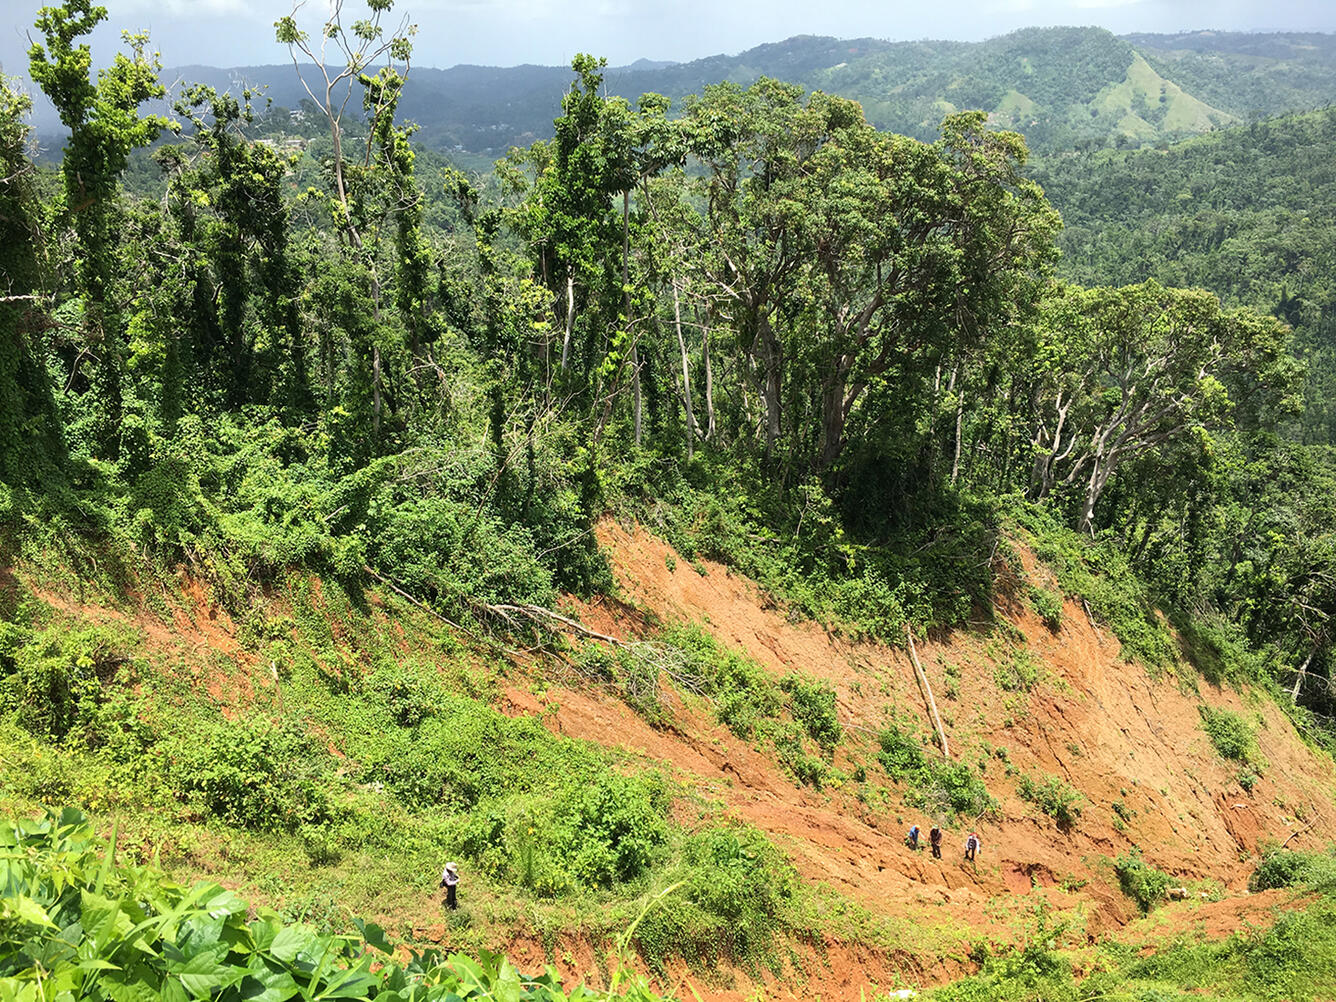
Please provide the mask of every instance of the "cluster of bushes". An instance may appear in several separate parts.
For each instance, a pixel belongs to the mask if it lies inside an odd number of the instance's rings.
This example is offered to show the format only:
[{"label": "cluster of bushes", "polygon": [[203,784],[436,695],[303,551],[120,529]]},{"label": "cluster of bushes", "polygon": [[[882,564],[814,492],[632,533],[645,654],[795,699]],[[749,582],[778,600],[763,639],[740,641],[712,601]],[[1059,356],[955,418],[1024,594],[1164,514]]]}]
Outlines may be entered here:
[{"label": "cluster of bushes", "polygon": [[794,868],[758,830],[741,824],[705,829],[686,838],[679,864],[666,878],[681,885],[673,901],[647,914],[636,929],[635,941],[640,954],[660,972],[667,957],[681,956],[694,965],[713,967],[721,958],[754,970],[763,964],[778,969],[778,939],[781,934],[798,931],[795,902],[798,880]]},{"label": "cluster of bushes", "polygon": [[518,1002],[609,1002],[620,998],[654,1002],[645,981],[620,971],[612,990],[565,989],[551,971],[536,979],[519,973],[505,958],[482,951],[477,960],[460,955],[445,957],[436,951],[398,951],[378,926],[354,919],[352,931],[323,932],[307,925],[287,923],[268,909],[251,909],[245,901],[214,883],[184,888],[152,868],[131,866],[95,838],[81,813],[68,809],[39,820],[10,821],[0,826],[0,871],[8,874],[0,893],[0,980],[13,998],[38,998],[58,984],[68,996],[149,999],[198,997],[290,999],[376,999],[382,1002],[445,1002],[466,997],[509,999]]},{"label": "cluster of bushes", "polygon": [[1069,784],[1056,776],[1047,776],[1038,782],[1026,774],[1021,774],[1017,784],[1017,792],[1020,797],[1034,804],[1044,813],[1055,820],[1060,829],[1067,831],[1074,827],[1081,814],[1081,802],[1084,796]]},{"label": "cluster of bushes", "polygon": [[129,663],[128,653],[138,641],[137,632],[125,625],[35,628],[0,620],[0,712],[13,713],[21,726],[36,735],[58,741],[72,735],[96,743],[99,711]]},{"label": "cluster of bushes", "polygon": [[1259,755],[1255,728],[1237,714],[1227,709],[1217,709],[1203,703],[1199,708],[1202,728],[1209,737],[1214,748],[1226,760],[1245,765],[1256,763]]},{"label": "cluster of bushes", "polygon": [[688,558],[715,559],[746,574],[784,602],[792,614],[891,643],[902,643],[906,625],[921,633],[966,622],[975,606],[986,603],[992,584],[987,558],[997,538],[998,519],[991,503],[954,491],[942,492],[923,481],[905,489],[921,495],[894,508],[910,514],[902,524],[867,520],[866,495],[855,488],[845,492],[846,511],[814,480],[786,489],[764,471],[702,454],[693,465],[629,463],[617,469],[608,491]]},{"label": "cluster of bushes", "polygon": [[798,781],[819,787],[829,769],[829,760],[843,733],[836,711],[834,691],[828,684],[792,673],[776,681],[759,664],[738,651],[723,646],[697,625],[664,627],[653,642],[610,650],[600,645],[589,645],[579,654],[578,664],[583,674],[616,683],[627,701],[656,726],[668,722],[658,697],[659,673],[664,670],[673,681],[711,700],[716,719],[742,740],[760,740],[773,747],[778,760]]},{"label": "cluster of bushes", "polygon": [[1173,877],[1145,862],[1139,848],[1135,847],[1117,859],[1114,866],[1121,890],[1136,902],[1143,913],[1148,913],[1152,907],[1163,899],[1167,890],[1173,883]]},{"label": "cluster of bushes", "polygon": [[[1135,572],[1128,555],[1111,540],[1090,541],[1066,526],[1049,510],[1029,505],[1013,504],[1008,514],[1027,534],[1037,556],[1053,570],[1064,593],[1083,596],[1094,616],[1108,627],[1121,644],[1128,658],[1136,657],[1154,669],[1175,664],[1176,648],[1170,633],[1156,613],[1155,606],[1147,587]],[[1032,597],[1032,604],[1051,606],[1046,600]]]},{"label": "cluster of bushes", "polygon": [[315,747],[302,725],[289,722],[276,725],[261,717],[237,723],[222,721],[175,736],[157,748],[165,776],[173,789],[199,812],[238,827],[256,831],[295,831],[302,827],[327,824],[332,816],[325,754]]},{"label": "cluster of bushes", "polygon": [[1255,891],[1288,887],[1308,887],[1322,891],[1336,891],[1336,850],[1330,849],[1321,852],[1290,850],[1275,848],[1266,852],[1249,881],[1249,889]]},{"label": "cluster of bushes", "polygon": [[967,763],[947,761],[927,754],[919,737],[892,724],[880,731],[878,759],[890,778],[897,782],[905,782],[910,786],[915,804],[933,814],[976,815],[996,808],[996,801],[989,793],[983,781]]}]

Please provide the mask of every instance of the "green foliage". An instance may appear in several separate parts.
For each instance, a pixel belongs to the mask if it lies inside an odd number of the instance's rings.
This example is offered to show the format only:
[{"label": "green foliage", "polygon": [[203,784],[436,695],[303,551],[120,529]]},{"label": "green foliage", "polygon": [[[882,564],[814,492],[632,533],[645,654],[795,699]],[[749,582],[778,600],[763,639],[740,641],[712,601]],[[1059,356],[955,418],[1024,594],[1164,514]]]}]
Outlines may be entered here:
[{"label": "green foliage", "polygon": [[809,736],[827,753],[832,752],[842,736],[842,729],[838,721],[834,691],[828,683],[805,679],[798,674],[791,674],[780,679],[779,688],[789,696],[789,709],[795,719],[801,723]]},{"label": "green foliage", "polygon": [[1081,814],[1080,802],[1085,799],[1081,793],[1059,777],[1049,776],[1037,782],[1027,774],[1022,774],[1017,784],[1017,792],[1020,797],[1036,805],[1041,810],[1056,821],[1060,829],[1068,831],[1074,827]]},{"label": "green foliage", "polygon": [[636,929],[636,944],[642,955],[659,971],[668,957],[681,956],[694,966],[710,969],[721,958],[755,971],[762,966],[777,966],[780,935],[795,931],[797,873],[758,830],[738,824],[730,827],[708,828],[689,836],[683,848],[681,868],[670,875],[682,882],[681,900],[651,911]]},{"label": "green foliage", "polygon": [[941,1002],[993,1002],[1041,998],[1058,1002],[1073,1002],[1078,996],[1070,961],[1059,952],[1070,927],[1069,919],[1053,917],[1046,902],[1034,904],[1026,918],[1023,939],[1019,945],[995,953],[982,942],[976,958],[981,964],[981,972],[974,977],[961,980],[933,991],[930,997]]},{"label": "green foliage", "polygon": [[1027,599],[1032,609],[1044,622],[1051,631],[1057,632],[1061,625],[1063,608],[1062,596],[1053,592],[1031,585],[1027,592]]},{"label": "green foliage", "polygon": [[243,724],[223,724],[171,740],[162,748],[168,780],[187,803],[230,824],[259,831],[294,831],[306,825],[322,825],[331,819],[332,808],[328,801],[320,773],[322,766],[306,734],[292,725],[276,726],[261,719]]},{"label": "green foliage", "polygon": [[878,759],[889,776],[897,782],[906,782],[911,788],[914,802],[932,814],[977,815],[996,808],[996,800],[989,794],[981,777],[966,762],[949,762],[925,753],[922,744],[916,736],[892,724],[882,729],[878,737],[879,747]]},{"label": "green foliage", "polygon": [[1167,667],[1175,662],[1175,649],[1168,631],[1157,614],[1148,589],[1132,568],[1125,552],[1109,541],[1091,542],[1059,524],[1050,512],[1036,507],[1012,505],[1011,514],[1029,535],[1036,554],[1056,573],[1064,592],[1080,596],[1089,603],[1092,613],[1109,628],[1121,643],[1127,656],[1139,658],[1152,667]]},{"label": "green foliage", "polygon": [[212,997],[237,1000],[261,995],[279,1002],[292,999],[333,998],[431,1002],[468,997],[493,997],[545,1002],[631,998],[653,1002],[644,981],[619,975],[612,990],[596,992],[580,986],[566,992],[551,970],[536,979],[522,975],[502,957],[482,951],[477,960],[456,954],[443,958],[436,950],[398,955],[381,927],[355,919],[351,932],[322,932],[307,924],[287,924],[270,909],[255,909],[214,883],[184,888],[152,869],[115,860],[115,843],[99,844],[82,814],[68,809],[43,819],[6,822],[0,833],[0,915],[0,975],[16,999],[41,998],[44,991],[57,990],[79,997],[95,990],[129,998]]},{"label": "green foliage", "polygon": [[648,870],[655,850],[665,843],[667,832],[664,816],[669,798],[662,784],[605,773],[557,813],[556,823],[565,829],[560,837],[573,877],[590,886],[605,886],[636,879]]},{"label": "green foliage", "polygon": [[1325,892],[1336,890],[1336,853],[1330,849],[1323,852],[1291,850],[1274,848],[1266,852],[1249,880],[1249,889],[1255,891],[1287,887],[1306,887]]},{"label": "green foliage", "polygon": [[994,669],[994,680],[1000,689],[1007,692],[1030,692],[1037,685],[1040,675],[1040,667],[1028,649],[1021,647],[1014,647],[1003,661]]},{"label": "green foliage", "polygon": [[136,644],[135,631],[125,626],[86,626],[73,630],[55,627],[34,631],[12,623],[0,622],[0,710],[15,713],[21,726],[35,734],[55,739],[82,733],[87,741],[94,741],[99,705],[107,698],[126,661],[126,652]]},{"label": "green foliage", "polygon": [[[828,770],[828,762],[843,733],[836,714],[835,693],[829,684],[792,673],[775,682],[759,664],[739,652],[722,646],[709,634],[695,625],[662,630],[659,638],[681,661],[678,670],[703,694],[711,698],[716,718],[738,737],[746,740],[761,739],[772,744],[779,760],[799,782],[819,787]],[[807,742],[815,743],[815,753],[807,751]]]},{"label": "green foliage", "polygon": [[1201,718],[1201,725],[1219,755],[1224,759],[1242,764],[1258,763],[1259,757],[1255,728],[1237,714],[1227,709],[1217,709],[1203,703],[1198,707]]},{"label": "green foliage", "polygon": [[1167,889],[1173,882],[1173,877],[1145,862],[1139,848],[1135,848],[1117,859],[1114,866],[1120,887],[1124,894],[1136,901],[1141,911],[1147,913],[1164,898]]}]

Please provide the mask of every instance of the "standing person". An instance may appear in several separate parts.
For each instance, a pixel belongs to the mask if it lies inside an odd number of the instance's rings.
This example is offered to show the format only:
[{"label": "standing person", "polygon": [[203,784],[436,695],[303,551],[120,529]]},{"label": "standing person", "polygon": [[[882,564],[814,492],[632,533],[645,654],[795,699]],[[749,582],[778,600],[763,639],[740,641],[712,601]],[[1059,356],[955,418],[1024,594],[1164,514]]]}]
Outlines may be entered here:
[{"label": "standing person", "polygon": [[976,854],[981,847],[981,841],[976,833],[972,831],[967,838],[965,844],[965,859],[972,862],[975,860]]},{"label": "standing person", "polygon": [[459,880],[456,862],[447,862],[441,877],[440,886],[446,888],[445,906],[451,910],[457,910],[457,887]]},{"label": "standing person", "polygon": [[941,829],[938,825],[934,825],[930,830],[929,835],[932,857],[941,859],[941,845],[943,837],[943,833]]},{"label": "standing person", "polygon": [[910,829],[906,838],[906,843],[911,850],[916,850],[919,848],[920,828],[916,823]]}]

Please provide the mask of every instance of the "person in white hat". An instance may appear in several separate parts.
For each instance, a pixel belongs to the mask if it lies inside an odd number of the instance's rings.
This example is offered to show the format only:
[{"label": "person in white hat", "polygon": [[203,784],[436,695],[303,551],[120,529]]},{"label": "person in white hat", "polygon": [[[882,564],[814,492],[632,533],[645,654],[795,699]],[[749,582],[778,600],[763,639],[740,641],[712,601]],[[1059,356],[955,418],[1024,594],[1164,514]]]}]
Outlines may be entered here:
[{"label": "person in white hat", "polygon": [[445,906],[452,910],[457,909],[457,887],[459,880],[456,862],[447,862],[441,876],[440,886],[446,889]]}]

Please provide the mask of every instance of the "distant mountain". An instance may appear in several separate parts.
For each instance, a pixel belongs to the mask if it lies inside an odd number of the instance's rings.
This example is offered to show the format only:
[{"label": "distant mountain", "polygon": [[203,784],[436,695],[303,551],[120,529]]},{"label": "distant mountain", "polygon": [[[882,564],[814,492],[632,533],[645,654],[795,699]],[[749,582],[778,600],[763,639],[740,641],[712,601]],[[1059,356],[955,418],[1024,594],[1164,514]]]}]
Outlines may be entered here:
[{"label": "distant mountain", "polygon": [[1278,33],[1260,34],[1200,31],[1175,35],[1135,35],[1125,36],[1154,68],[1206,102],[1238,116],[1250,119],[1324,107],[1336,100],[1336,35],[1308,33]]},{"label": "distant mountain", "polygon": [[[857,98],[877,126],[923,138],[934,137],[942,117],[953,110],[982,107],[999,127],[1020,129],[1039,153],[1093,147],[1157,144],[1218,129],[1258,116],[1325,105],[1336,100],[1336,35],[1212,33],[1116,36],[1101,28],[1034,28],[977,43],[933,41],[907,42],[803,36],[759,46],[733,56],[718,55],[683,63],[641,61],[607,70],[607,90],[633,101],[644,92],[659,92],[676,100],[723,80],[747,84],[764,75]],[[567,67],[520,66],[503,68],[461,65],[448,69],[414,68],[400,110],[420,125],[419,140],[434,149],[489,157],[548,136],[572,74]],[[165,79],[235,88],[243,81],[269,84],[267,94],[277,105],[296,109],[305,95],[291,65],[222,69],[187,67],[166,71]]]}]

